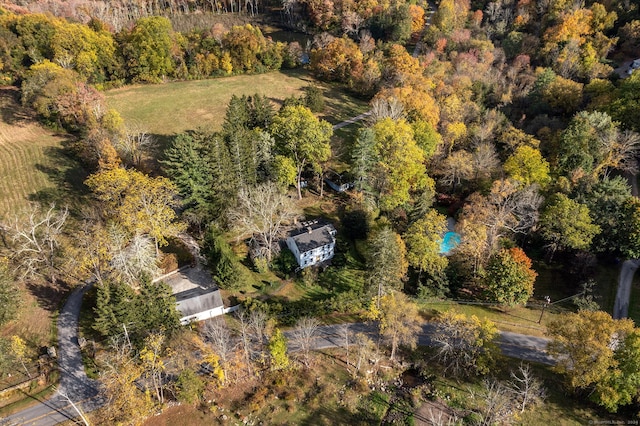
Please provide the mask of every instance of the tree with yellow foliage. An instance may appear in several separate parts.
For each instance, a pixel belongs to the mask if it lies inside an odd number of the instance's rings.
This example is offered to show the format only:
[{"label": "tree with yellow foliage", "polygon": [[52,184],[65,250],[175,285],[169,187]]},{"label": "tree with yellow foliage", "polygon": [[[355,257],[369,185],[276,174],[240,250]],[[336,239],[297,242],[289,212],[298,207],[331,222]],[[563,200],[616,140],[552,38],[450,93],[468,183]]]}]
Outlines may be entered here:
[{"label": "tree with yellow foliage", "polygon": [[103,368],[100,378],[102,385],[102,392],[107,402],[103,414],[105,423],[120,425],[141,425],[151,413],[154,407],[150,392],[141,392],[137,385],[138,381],[144,373],[144,367],[138,363],[129,346],[117,344],[106,358],[101,360]]},{"label": "tree with yellow foliage", "polygon": [[389,117],[377,122],[373,127],[375,135],[375,149],[378,160],[373,173],[375,177],[374,187],[378,190],[380,207],[383,211],[390,211],[410,200],[410,193],[433,185],[433,180],[426,175],[424,151],[417,146],[414,136],[412,127],[403,119],[395,121]]},{"label": "tree with yellow foliage", "polygon": [[435,329],[431,339],[437,344],[436,357],[446,370],[450,371],[455,375],[461,376],[482,375],[488,373],[495,359],[498,349],[496,342],[498,331],[494,323],[487,319],[481,320],[474,315],[468,317],[464,314],[450,310],[440,314],[435,322]]},{"label": "tree with yellow foliage", "polygon": [[382,296],[378,304],[372,302],[367,314],[369,319],[377,321],[380,334],[391,346],[390,360],[395,360],[397,350],[400,345],[404,345],[414,349],[417,343],[417,336],[421,328],[421,320],[417,305],[404,294],[399,292],[393,292]]},{"label": "tree with yellow foliage", "polygon": [[567,386],[573,391],[586,391],[591,399],[611,412],[616,412],[619,406],[627,405],[640,395],[640,329],[636,328],[632,320],[628,319],[615,320],[608,313],[601,311],[581,311],[577,313],[566,314],[548,325],[548,333],[552,340],[548,346],[548,352],[558,360],[556,370],[565,377]]},{"label": "tree with yellow foliage", "polygon": [[145,234],[151,237],[155,242],[157,253],[159,247],[167,244],[166,237],[175,236],[184,229],[184,225],[178,221],[175,209],[178,205],[176,198],[177,190],[174,184],[164,177],[153,178],[136,170],[119,168],[113,168],[100,171],[90,176],[85,182],[99,200],[103,202],[105,215],[113,219],[127,230],[131,235],[138,234]]}]

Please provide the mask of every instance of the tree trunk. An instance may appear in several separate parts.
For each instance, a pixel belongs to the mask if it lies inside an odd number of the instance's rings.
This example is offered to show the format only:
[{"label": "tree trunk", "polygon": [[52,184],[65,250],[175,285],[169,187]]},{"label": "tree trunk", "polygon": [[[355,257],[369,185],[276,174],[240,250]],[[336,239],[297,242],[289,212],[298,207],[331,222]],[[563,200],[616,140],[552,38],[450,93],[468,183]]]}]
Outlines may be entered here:
[{"label": "tree trunk", "polygon": [[23,360],[21,358],[20,361],[27,374],[28,377],[31,378],[30,372],[28,370]]}]

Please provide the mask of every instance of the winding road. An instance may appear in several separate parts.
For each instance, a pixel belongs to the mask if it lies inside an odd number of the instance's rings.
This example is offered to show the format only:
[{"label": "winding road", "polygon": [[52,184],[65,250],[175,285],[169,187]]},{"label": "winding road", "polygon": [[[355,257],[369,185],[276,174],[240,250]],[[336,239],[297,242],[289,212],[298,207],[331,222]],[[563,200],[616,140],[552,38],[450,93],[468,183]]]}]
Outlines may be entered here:
[{"label": "winding road", "polygon": [[[0,425],[5,426],[29,425],[38,426],[50,426],[79,417],[78,413],[69,401],[60,394],[65,394],[85,412],[89,412],[105,404],[99,395],[99,388],[96,382],[88,378],[84,371],[77,335],[79,314],[83,295],[92,285],[87,284],[72,293],[61,311],[58,321],[58,360],[61,377],[58,392],[51,398],[0,421]],[[500,332],[499,347],[504,355],[514,358],[551,365],[556,362],[545,351],[548,339],[508,332]],[[315,342],[315,350],[345,346],[343,329],[348,326],[350,333],[363,333],[373,337],[377,336],[374,324],[354,323],[350,324],[320,326],[318,330],[318,337]],[[418,337],[418,345],[433,345],[430,336],[433,332],[433,324],[425,323]],[[288,339],[293,340],[291,332],[286,332]],[[295,351],[295,345],[290,348]]]},{"label": "winding road", "polygon": [[103,402],[99,396],[99,389],[97,383],[87,377],[83,366],[80,348],[78,341],[78,321],[83,295],[93,285],[90,283],[73,290],[60,312],[57,323],[58,331],[58,366],[60,374],[60,382],[57,391],[52,397],[7,418],[0,420],[0,426],[17,425],[50,426],[79,417],[78,413],[71,403],[69,399],[84,412],[89,412],[101,406]]}]

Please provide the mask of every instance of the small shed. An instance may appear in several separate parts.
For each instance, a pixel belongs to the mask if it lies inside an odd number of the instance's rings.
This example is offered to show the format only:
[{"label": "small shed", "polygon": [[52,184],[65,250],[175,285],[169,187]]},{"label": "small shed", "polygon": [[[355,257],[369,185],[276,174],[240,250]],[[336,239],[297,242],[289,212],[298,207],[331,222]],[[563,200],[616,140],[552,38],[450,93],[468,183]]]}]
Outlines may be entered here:
[{"label": "small shed", "polygon": [[174,295],[176,298],[177,308],[181,315],[180,321],[184,325],[196,321],[203,321],[226,313],[220,292],[218,288],[210,289],[195,288]]},{"label": "small shed", "polygon": [[325,175],[324,180],[328,186],[337,192],[343,192],[348,190],[354,187],[354,184],[351,178],[348,174],[340,174],[334,171],[330,171]]}]

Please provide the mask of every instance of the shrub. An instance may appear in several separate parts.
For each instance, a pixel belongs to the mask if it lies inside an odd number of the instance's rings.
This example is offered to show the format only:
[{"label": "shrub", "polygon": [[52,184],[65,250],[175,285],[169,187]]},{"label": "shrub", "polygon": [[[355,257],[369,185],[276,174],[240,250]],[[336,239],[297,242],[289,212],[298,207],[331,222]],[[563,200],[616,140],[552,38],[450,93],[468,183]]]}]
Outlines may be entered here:
[{"label": "shrub", "polygon": [[313,112],[323,112],[325,108],[325,104],[323,95],[322,91],[319,87],[315,86],[307,86],[305,89],[305,94],[304,101],[307,107]]},{"label": "shrub", "polygon": [[179,401],[193,404],[199,401],[204,391],[204,382],[192,369],[184,369],[177,378],[176,385],[177,393],[176,395]]},{"label": "shrub", "polygon": [[295,271],[298,266],[295,256],[288,248],[283,248],[278,256],[273,262],[272,267],[274,272],[284,275],[290,274]]}]

